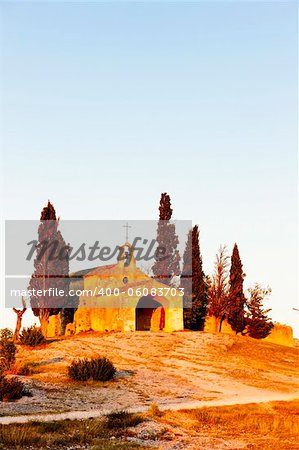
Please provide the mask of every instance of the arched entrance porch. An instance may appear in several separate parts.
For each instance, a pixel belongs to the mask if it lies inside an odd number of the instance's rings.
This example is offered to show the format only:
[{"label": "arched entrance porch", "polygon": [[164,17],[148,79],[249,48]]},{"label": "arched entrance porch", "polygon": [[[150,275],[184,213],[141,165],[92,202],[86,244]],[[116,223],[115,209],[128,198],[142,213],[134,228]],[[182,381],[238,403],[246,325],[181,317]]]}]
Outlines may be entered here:
[{"label": "arched entrance porch", "polygon": [[156,331],[163,330],[165,326],[165,311],[163,305],[152,297],[150,295],[145,297],[141,297],[138,302],[135,311],[135,327],[136,331]]}]

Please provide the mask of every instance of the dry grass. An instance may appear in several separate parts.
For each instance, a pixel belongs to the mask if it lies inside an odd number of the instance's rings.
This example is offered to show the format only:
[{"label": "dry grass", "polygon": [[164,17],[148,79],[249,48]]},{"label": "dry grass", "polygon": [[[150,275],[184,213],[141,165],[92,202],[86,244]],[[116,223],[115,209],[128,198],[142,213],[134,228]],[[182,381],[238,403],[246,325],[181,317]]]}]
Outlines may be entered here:
[{"label": "dry grass", "polygon": [[91,450],[135,450],[144,448],[146,447],[140,447],[139,445],[131,443],[125,442],[102,440],[102,441],[92,447]]},{"label": "dry grass", "polygon": [[199,428],[203,425],[214,426],[224,428],[228,431],[232,429],[242,432],[269,433],[276,433],[281,434],[290,432],[299,437],[299,416],[293,411],[287,409],[282,413],[279,407],[268,408],[263,405],[238,405],[234,406],[224,407],[218,409],[206,408],[194,412],[192,416],[198,423]]},{"label": "dry grass", "polygon": [[160,448],[165,450],[176,444],[187,450],[221,449],[228,448],[232,449],[243,448],[247,450],[292,450],[299,449],[299,400],[291,402],[274,402],[262,404],[239,405],[213,408],[205,408],[194,410],[170,411],[162,412],[154,406],[150,408],[149,415],[131,414],[125,411],[114,413],[102,419],[79,420],[73,421],[66,420],[45,423],[37,421],[26,424],[0,426],[0,450],[24,449],[38,450],[49,448],[58,450],[70,447],[83,448],[87,446],[92,450],[125,450],[146,449],[146,445],[139,446],[124,440],[129,435],[126,428],[130,428],[130,436],[134,435],[131,428],[148,419],[150,426],[158,429],[162,425],[166,425],[170,432],[169,438],[159,437]]},{"label": "dry grass", "polygon": [[26,425],[20,425],[0,426],[0,443],[0,448],[6,449],[7,448],[13,448],[20,449],[27,445],[33,445],[38,442],[40,437],[37,429],[30,425],[24,424]]},{"label": "dry grass", "polygon": [[160,420],[164,423],[177,427],[183,427],[193,436],[214,438],[213,437],[221,438],[225,441],[238,440],[247,444],[246,449],[272,449],[289,450],[299,449],[299,402],[299,400],[291,402],[275,402],[263,404],[238,405],[222,407],[205,408],[194,410],[187,410],[175,412],[169,411],[165,412]]},{"label": "dry grass", "polygon": [[[144,448],[137,445],[130,444],[121,440],[122,436],[118,429],[119,439],[114,439],[112,442],[110,438],[114,434],[114,427],[107,427],[107,421],[110,423],[112,419],[108,416],[106,420],[96,420],[68,421],[42,422],[36,421],[26,424],[0,425],[0,450],[23,449],[30,445],[30,449],[42,449],[47,448],[64,449],[68,446],[76,445],[80,447],[89,444],[93,450],[98,450],[103,449],[108,450],[112,449],[119,450],[139,449]],[[132,427],[144,419],[137,420],[135,416],[128,413],[122,412],[125,417],[117,417],[117,425],[122,425],[120,428],[124,429],[129,426]],[[113,428],[113,432],[108,430]]]}]

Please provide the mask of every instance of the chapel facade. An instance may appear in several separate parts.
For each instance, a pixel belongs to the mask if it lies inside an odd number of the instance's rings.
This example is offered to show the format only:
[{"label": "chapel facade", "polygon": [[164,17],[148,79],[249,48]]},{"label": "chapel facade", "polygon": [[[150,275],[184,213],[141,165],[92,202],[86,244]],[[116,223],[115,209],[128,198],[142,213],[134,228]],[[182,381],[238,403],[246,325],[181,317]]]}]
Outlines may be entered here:
[{"label": "chapel facade", "polygon": [[162,331],[169,332],[183,330],[183,299],[182,292],[176,287],[164,284],[139,269],[134,258],[134,249],[127,241],[121,248],[127,257],[119,258],[115,264],[106,265],[72,274],[72,286],[81,286],[82,294],[79,298],[79,304],[74,316],[74,320],[66,326],[66,334],[70,335],[88,331]]}]

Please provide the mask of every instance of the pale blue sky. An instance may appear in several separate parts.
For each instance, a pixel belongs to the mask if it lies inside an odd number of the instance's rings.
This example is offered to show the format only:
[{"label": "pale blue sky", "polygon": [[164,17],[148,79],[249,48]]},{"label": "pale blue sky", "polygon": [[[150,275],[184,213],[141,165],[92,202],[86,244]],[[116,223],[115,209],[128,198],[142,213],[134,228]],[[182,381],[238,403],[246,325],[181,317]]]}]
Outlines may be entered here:
[{"label": "pale blue sky", "polygon": [[[191,219],[200,225],[202,254],[206,272],[211,272],[216,251],[225,242],[231,251],[234,241],[238,243],[247,278],[246,287],[257,281],[272,287],[273,318],[294,325],[299,316],[291,309],[297,304],[296,267],[297,98],[297,3],[96,3],[1,3],[1,22],[2,149],[3,217],[11,219],[36,219],[49,197],[62,219],[156,219],[160,193],[166,191],[171,195],[176,219]],[[2,327],[10,314],[5,313],[0,321]]]}]

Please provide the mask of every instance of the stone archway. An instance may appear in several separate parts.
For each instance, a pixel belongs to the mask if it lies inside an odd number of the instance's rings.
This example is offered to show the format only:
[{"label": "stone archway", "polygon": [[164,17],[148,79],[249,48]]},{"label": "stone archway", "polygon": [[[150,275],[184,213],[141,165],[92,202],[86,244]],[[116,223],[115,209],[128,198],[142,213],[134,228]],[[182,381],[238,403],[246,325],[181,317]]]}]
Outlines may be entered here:
[{"label": "stone archway", "polygon": [[165,311],[163,305],[150,296],[141,297],[138,302],[135,311],[135,331],[158,331],[163,329],[165,325]]}]

